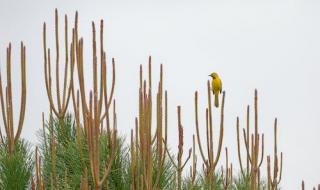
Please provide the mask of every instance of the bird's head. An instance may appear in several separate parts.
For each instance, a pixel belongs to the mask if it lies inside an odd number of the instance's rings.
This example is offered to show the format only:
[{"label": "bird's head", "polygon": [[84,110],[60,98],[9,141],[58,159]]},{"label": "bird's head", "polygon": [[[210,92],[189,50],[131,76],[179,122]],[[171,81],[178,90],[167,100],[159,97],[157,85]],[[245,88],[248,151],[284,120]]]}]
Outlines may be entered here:
[{"label": "bird's head", "polygon": [[212,73],[208,76],[212,77],[212,79],[218,78],[219,77],[217,73],[214,72]]}]

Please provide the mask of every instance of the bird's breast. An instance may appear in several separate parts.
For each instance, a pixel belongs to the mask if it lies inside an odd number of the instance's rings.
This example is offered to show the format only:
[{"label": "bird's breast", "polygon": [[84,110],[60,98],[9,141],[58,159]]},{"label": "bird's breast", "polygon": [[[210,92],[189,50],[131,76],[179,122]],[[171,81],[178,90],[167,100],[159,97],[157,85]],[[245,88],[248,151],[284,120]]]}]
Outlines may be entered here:
[{"label": "bird's breast", "polygon": [[216,78],[217,79],[212,80],[212,90],[215,91],[220,91],[221,89],[221,83],[220,79]]}]

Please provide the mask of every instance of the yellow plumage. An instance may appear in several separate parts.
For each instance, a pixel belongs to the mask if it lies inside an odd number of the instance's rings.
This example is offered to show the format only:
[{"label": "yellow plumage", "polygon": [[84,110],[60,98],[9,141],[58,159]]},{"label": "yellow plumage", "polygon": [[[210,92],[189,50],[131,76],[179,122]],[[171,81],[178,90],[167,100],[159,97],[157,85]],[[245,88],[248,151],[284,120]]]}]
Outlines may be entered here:
[{"label": "yellow plumage", "polygon": [[219,93],[221,93],[222,89],[222,84],[221,80],[218,75],[218,74],[213,72],[208,76],[212,77],[211,85],[211,89],[213,93],[215,98],[214,105],[217,107],[219,107]]}]

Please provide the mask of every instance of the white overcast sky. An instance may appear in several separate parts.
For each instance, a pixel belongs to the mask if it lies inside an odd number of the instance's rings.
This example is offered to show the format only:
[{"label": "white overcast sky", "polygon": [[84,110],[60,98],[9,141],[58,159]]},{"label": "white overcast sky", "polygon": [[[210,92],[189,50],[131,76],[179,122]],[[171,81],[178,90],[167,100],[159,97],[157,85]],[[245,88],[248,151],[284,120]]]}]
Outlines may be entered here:
[{"label": "white overcast sky", "polygon": [[[48,103],[45,90],[43,71],[42,22],[47,22],[49,44],[53,50],[53,34],[54,9],[58,7],[60,15],[60,29],[63,25],[63,15],[67,13],[72,24],[75,11],[79,11],[80,34],[85,38],[85,53],[87,68],[91,68],[91,21],[105,20],[105,44],[108,60],[115,56],[117,76],[116,95],[119,121],[118,125],[121,134],[129,136],[130,129],[134,126],[134,118],[137,113],[138,64],[143,64],[146,69],[148,56],[152,54],[154,77],[154,84],[156,84],[160,63],[164,64],[164,82],[169,94],[169,142],[175,151],[177,145],[176,106],[182,105],[182,116],[185,132],[185,153],[191,145],[191,136],[195,132],[194,121],[194,91],[199,89],[201,127],[204,128],[204,112],[206,100],[206,83],[210,72],[215,71],[220,74],[226,94],[224,146],[228,146],[231,152],[231,159],[237,167],[235,117],[239,116],[243,127],[244,123],[246,105],[253,103],[254,88],[259,89],[259,124],[266,137],[266,154],[270,154],[273,143],[273,124],[275,116],[279,118],[279,150],[284,152],[284,166],[282,186],[284,190],[299,189],[302,178],[306,180],[307,189],[320,182],[320,154],[319,149],[320,115],[320,5],[318,1],[304,0],[253,1],[241,0],[236,1],[222,0],[200,1],[130,1],[126,2],[114,1],[35,1],[6,1],[0,0],[0,66],[3,74],[5,67],[5,48],[10,41],[13,45],[13,56],[14,104],[17,111],[20,98],[20,54],[19,43],[22,39],[27,47],[27,108],[24,127],[22,136],[37,144],[35,132],[41,128],[41,113],[48,111]],[[91,73],[86,71],[86,77],[91,80]],[[214,111],[214,119],[218,117],[218,112]],[[224,164],[224,154],[220,162]],[[218,126],[214,132],[218,133]]]}]

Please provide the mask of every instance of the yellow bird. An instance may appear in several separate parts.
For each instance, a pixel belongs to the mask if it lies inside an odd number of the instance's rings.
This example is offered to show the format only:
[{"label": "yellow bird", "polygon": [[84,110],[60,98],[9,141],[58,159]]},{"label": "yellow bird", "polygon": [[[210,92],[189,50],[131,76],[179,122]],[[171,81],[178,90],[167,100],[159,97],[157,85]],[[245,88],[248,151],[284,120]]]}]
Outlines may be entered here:
[{"label": "yellow bird", "polygon": [[222,91],[222,84],[221,80],[218,75],[218,74],[214,72],[209,75],[212,79],[211,84],[211,89],[215,97],[215,102],[214,100],[215,107],[219,107],[219,93],[223,92]]}]

